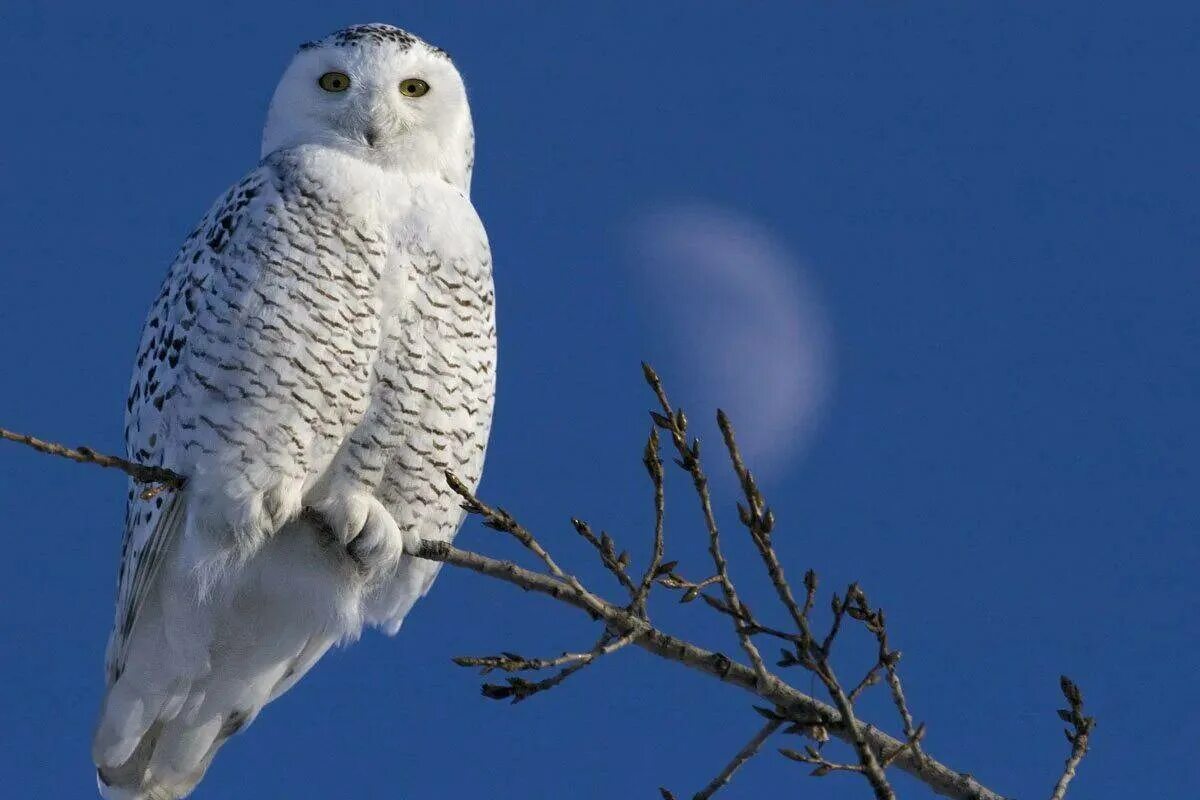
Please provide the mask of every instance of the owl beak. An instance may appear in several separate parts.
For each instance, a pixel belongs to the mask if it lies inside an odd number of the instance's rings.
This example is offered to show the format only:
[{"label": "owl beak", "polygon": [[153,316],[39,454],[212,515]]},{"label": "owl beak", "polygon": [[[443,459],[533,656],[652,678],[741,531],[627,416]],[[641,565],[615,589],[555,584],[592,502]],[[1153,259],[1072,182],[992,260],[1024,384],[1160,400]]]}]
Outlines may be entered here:
[{"label": "owl beak", "polygon": [[370,148],[386,146],[394,134],[396,126],[396,120],[391,110],[379,99],[375,99],[363,115],[356,120],[362,140]]}]

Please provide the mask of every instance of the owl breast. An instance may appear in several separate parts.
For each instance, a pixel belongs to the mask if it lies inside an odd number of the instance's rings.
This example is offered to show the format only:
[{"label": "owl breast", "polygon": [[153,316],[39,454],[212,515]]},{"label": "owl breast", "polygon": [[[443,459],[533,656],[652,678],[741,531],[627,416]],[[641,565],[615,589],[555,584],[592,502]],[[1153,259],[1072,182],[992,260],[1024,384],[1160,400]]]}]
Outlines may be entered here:
[{"label": "owl breast", "polygon": [[427,538],[450,540],[463,518],[459,500],[449,489],[444,473],[451,471],[473,488],[479,481],[490,428],[495,384],[496,343],[491,263],[482,234],[474,236],[477,246],[437,247],[416,239],[400,245],[399,300],[386,316],[375,378],[379,401],[393,405],[391,436],[379,438],[396,443],[385,464],[377,495],[403,529]]}]

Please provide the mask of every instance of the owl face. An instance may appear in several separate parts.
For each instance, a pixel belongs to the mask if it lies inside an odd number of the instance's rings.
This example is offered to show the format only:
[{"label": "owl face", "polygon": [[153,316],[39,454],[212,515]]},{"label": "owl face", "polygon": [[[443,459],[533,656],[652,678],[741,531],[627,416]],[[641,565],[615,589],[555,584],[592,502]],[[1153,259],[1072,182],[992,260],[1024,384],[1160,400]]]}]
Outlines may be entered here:
[{"label": "owl face", "polygon": [[362,25],[341,30],[321,40],[303,45],[285,72],[273,96],[264,133],[263,156],[282,148],[311,144],[331,146],[387,167],[409,170],[433,169],[447,173],[447,178],[470,168],[471,122],[464,84],[455,66],[443,51],[400,29],[385,25]]}]

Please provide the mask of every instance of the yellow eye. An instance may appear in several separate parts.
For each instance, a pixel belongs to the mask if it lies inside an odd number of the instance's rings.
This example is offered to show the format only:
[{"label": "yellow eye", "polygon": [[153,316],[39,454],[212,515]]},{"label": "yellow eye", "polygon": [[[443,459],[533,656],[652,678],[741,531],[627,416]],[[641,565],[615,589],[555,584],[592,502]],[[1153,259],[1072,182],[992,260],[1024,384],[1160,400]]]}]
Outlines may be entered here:
[{"label": "yellow eye", "polygon": [[400,82],[400,92],[405,96],[414,98],[422,96],[429,92],[430,86],[426,81],[418,78],[409,78]]},{"label": "yellow eye", "polygon": [[344,91],[350,87],[350,78],[344,73],[334,71],[323,74],[318,81],[318,85],[324,90],[328,92],[336,93]]}]

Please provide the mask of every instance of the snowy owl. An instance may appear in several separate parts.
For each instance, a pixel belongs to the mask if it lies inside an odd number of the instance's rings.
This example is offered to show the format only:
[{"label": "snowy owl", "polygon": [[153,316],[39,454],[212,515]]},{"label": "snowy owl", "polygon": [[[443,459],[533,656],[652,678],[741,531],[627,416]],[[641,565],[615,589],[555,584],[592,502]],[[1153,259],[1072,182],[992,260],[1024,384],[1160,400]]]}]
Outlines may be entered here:
[{"label": "snowy owl", "polygon": [[[373,24],[350,27],[300,47],[273,93],[258,166],[219,198],[179,251],[144,325],[128,398],[125,434],[129,459],[167,467],[189,478],[183,490],[145,498],[136,485],[129,494],[114,627],[107,650],[107,691],[92,748],[101,795],[112,800],[173,800],[190,794],[227,738],[246,727],[266,704],[292,687],[335,642],[355,639],[365,624],[393,633],[436,576],[437,564],[410,555],[421,538],[450,540],[464,516],[443,475],[451,469],[473,487],[480,476],[492,416],[496,352],[490,253],[484,229],[468,197],[475,144],[464,82],[445,52],[394,26]],[[310,525],[305,508],[317,509],[329,525]]]}]

